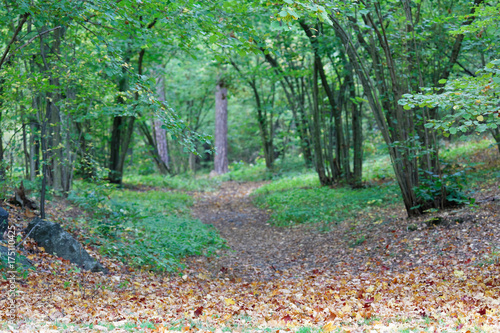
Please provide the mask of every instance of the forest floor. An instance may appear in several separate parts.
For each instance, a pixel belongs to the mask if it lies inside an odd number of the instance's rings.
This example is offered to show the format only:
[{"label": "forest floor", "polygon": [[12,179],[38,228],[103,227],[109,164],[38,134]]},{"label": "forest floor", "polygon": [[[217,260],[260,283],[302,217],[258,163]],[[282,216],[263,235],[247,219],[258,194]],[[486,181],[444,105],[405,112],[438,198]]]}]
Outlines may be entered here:
[{"label": "forest floor", "polygon": [[[110,270],[108,274],[77,271],[73,265],[40,251],[28,257],[37,267],[36,271],[15,280],[20,293],[15,300],[18,320],[9,324],[0,322],[0,330],[8,332],[58,332],[62,331],[159,332],[173,331],[238,332],[275,332],[279,331],[324,332],[500,332],[500,194],[498,181],[475,194],[477,205],[442,212],[416,219],[408,219],[401,207],[381,207],[378,213],[390,217],[374,222],[361,218],[336,225],[326,230],[311,224],[303,224],[291,227],[275,227],[268,222],[268,212],[253,206],[251,193],[263,183],[224,182],[218,191],[189,193],[195,197],[193,214],[206,223],[213,224],[227,241],[228,248],[211,257],[192,257],[186,259],[186,269],[178,275],[162,275],[130,269],[117,261],[100,256],[96,249],[86,248]],[[1,280],[0,307],[6,307],[8,282]],[[22,225],[23,216],[15,218]]]}]

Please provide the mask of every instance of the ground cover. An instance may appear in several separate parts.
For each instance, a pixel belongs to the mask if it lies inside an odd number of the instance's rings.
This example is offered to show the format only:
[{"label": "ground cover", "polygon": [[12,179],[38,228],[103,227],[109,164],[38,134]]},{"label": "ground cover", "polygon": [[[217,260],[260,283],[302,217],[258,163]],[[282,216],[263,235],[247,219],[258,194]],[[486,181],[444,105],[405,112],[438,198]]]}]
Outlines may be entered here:
[{"label": "ground cover", "polygon": [[[320,189],[310,176],[287,175],[287,180],[256,182],[224,181],[217,190],[185,193],[140,185],[128,190],[111,190],[108,197],[99,197],[97,206],[115,212],[123,211],[124,239],[133,245],[125,256],[100,250],[96,241],[84,243],[87,250],[102,261],[109,273],[89,273],[47,253],[28,241],[29,258],[35,265],[37,270],[26,274],[18,272],[15,281],[19,294],[16,298],[17,322],[0,324],[3,331],[90,331],[135,332],[194,331],[273,332],[279,331],[316,332],[494,332],[500,331],[500,229],[500,204],[498,158],[494,150],[483,148],[462,153],[453,167],[468,162],[468,193],[476,203],[408,220],[401,204],[391,198],[390,183],[372,184],[351,199],[345,189]],[[181,262],[185,267],[175,273],[151,272],[148,266],[133,265],[134,252],[149,247],[154,236],[173,225],[180,232],[188,231],[186,239],[179,239],[179,245],[196,238],[201,229],[195,229],[190,235],[188,226],[176,224],[173,215],[214,226],[227,245],[212,248],[211,257],[178,251],[177,256],[189,255]],[[273,217],[281,203],[289,207],[310,205],[310,217],[323,216],[319,223],[277,223]],[[66,218],[65,227],[83,234],[78,218],[91,198],[89,192],[80,209],[61,202],[51,206],[49,213],[56,219]],[[150,224],[145,216],[156,215],[166,217],[142,233],[125,229],[134,227],[128,216],[138,217],[137,227]],[[338,220],[325,219],[327,209],[320,208],[315,216],[313,201],[345,211]],[[15,225],[21,227],[27,217],[25,212],[13,208]],[[0,307],[6,307],[8,300],[5,296],[9,283],[2,279]],[[274,208],[258,202],[263,196],[273,200]],[[297,190],[288,202],[278,198]],[[159,242],[151,248],[154,252],[164,247],[165,243]],[[196,241],[206,247],[206,234]],[[337,206],[337,201],[347,202],[352,206]]]}]

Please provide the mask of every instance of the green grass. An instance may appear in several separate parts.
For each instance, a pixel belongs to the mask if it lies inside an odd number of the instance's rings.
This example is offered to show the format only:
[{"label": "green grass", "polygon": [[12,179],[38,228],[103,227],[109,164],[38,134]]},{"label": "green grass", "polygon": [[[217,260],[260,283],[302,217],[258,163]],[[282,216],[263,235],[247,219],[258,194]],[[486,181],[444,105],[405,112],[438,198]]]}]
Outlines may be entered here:
[{"label": "green grass", "polygon": [[299,175],[312,172],[311,170],[305,167],[303,159],[297,156],[289,157],[284,161],[277,159],[274,164],[273,170],[269,170],[266,168],[264,159],[258,159],[255,164],[249,164],[242,162],[237,162],[229,164],[229,172],[219,178],[224,181],[232,180],[245,182],[246,181],[253,181],[274,180],[284,178],[288,178],[294,175]]},{"label": "green grass", "polygon": [[362,179],[366,182],[370,182],[376,180],[391,179],[395,179],[395,175],[393,169],[390,158],[388,154],[380,155],[373,156],[363,162],[363,170]]},{"label": "green grass", "polygon": [[494,143],[491,139],[483,139],[478,141],[474,140],[470,140],[469,138],[464,138],[465,141],[458,142],[452,145],[447,148],[445,147],[440,150],[440,157],[446,161],[456,161],[460,159],[466,159],[476,154],[480,151],[484,151],[492,147]]},{"label": "green grass", "polygon": [[176,189],[188,191],[214,191],[220,186],[220,180],[216,178],[211,179],[206,175],[202,175],[198,176],[186,174],[173,176],[153,174],[149,175],[135,175],[128,175],[123,178],[123,183],[127,185],[138,186],[148,186],[160,188]]},{"label": "green grass", "polygon": [[225,242],[214,228],[191,217],[190,210],[193,200],[189,195],[183,193],[155,191],[139,192],[113,188],[106,184],[89,184],[79,183],[77,191],[72,192],[70,199],[81,207],[92,213],[92,218],[81,220],[81,226],[88,230],[88,242],[98,245],[100,253],[117,258],[134,267],[155,271],[161,271],[173,272],[182,267],[181,258],[192,255],[211,255],[217,250],[225,247]]},{"label": "green grass", "polygon": [[[376,206],[388,205],[401,203],[400,192],[394,181],[394,175],[389,156],[385,155],[372,155],[363,163],[363,179],[368,185],[373,184],[380,180],[390,180],[387,184],[360,189],[320,187],[316,172],[312,171],[299,174],[290,172],[274,178],[272,182],[261,187],[254,192],[254,202],[261,207],[272,211],[271,222],[277,225],[285,226],[300,223],[315,223],[322,222],[326,224],[356,218],[360,213],[370,211]],[[491,148],[492,140],[481,140],[455,144],[443,150],[440,156],[448,163],[459,159],[470,160],[479,153]],[[477,187],[489,181],[494,181],[500,177],[500,170],[496,168],[480,169],[470,165],[464,172],[465,176],[461,178],[463,188]],[[450,170],[454,173],[458,170]],[[464,186],[469,183],[469,187]]]},{"label": "green grass", "polygon": [[361,211],[369,211],[378,206],[394,204],[401,202],[400,196],[397,186],[393,184],[354,190],[349,188],[336,188],[332,189],[328,187],[298,188],[290,188],[282,190],[275,189],[284,187],[279,182],[277,187],[272,183],[260,188],[254,199],[255,203],[263,208],[272,210],[271,218],[271,222],[277,225],[284,226],[300,223],[316,223],[321,222],[327,224],[339,222],[348,219],[356,218]]},{"label": "green grass", "polygon": [[257,189],[254,193],[263,195],[268,194],[273,192],[291,190],[299,188],[319,188],[320,186],[319,179],[316,173],[312,172],[302,174],[298,175],[293,175],[289,177],[283,178],[278,179]]}]

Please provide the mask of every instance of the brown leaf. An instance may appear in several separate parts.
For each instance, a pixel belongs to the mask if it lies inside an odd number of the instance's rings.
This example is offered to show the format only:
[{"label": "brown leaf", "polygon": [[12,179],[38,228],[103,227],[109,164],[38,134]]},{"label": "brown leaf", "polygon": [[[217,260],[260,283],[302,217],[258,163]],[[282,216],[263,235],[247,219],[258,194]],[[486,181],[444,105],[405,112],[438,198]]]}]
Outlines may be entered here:
[{"label": "brown leaf", "polygon": [[194,312],[195,317],[199,317],[202,313],[204,308],[205,307],[201,306],[197,308]]}]

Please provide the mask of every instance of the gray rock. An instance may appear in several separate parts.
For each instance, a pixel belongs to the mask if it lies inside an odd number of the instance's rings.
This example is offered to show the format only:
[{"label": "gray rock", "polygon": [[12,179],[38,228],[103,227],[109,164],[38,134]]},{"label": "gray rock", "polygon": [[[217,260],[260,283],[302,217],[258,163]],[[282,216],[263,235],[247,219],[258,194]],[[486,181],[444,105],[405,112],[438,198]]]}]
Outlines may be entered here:
[{"label": "gray rock", "polygon": [[34,218],[29,224],[26,230],[26,233],[37,242],[38,246],[44,247],[45,251],[50,254],[54,254],[73,263],[86,270],[94,271],[95,272],[104,270],[103,266],[89,255],[79,242],[71,236],[68,232],[64,231],[59,224],[37,218]]},{"label": "gray rock", "polygon": [[4,233],[8,228],[8,220],[9,214],[7,211],[0,207],[0,239],[2,239]]},{"label": "gray rock", "polygon": [[[21,265],[23,268],[28,269],[34,269],[30,262],[29,262],[27,258],[21,255],[16,252],[15,255],[15,265],[17,266]],[[0,267],[3,263],[8,265],[9,255],[8,256],[9,250],[7,246],[0,245],[0,260],[1,262]],[[9,269],[10,271],[10,266]]]}]

